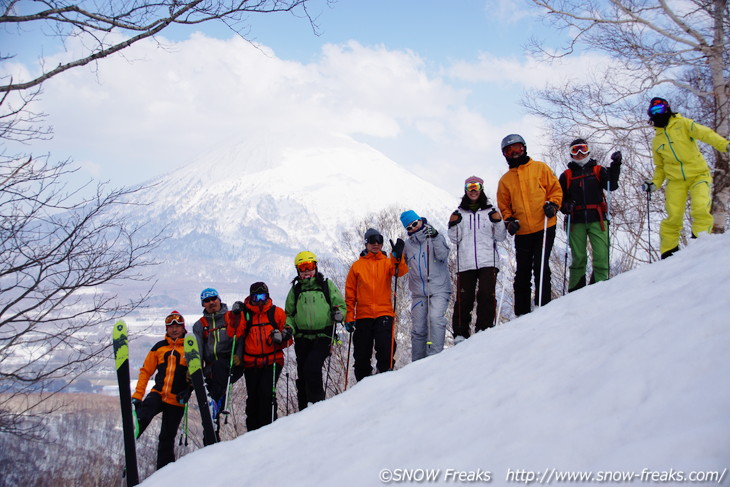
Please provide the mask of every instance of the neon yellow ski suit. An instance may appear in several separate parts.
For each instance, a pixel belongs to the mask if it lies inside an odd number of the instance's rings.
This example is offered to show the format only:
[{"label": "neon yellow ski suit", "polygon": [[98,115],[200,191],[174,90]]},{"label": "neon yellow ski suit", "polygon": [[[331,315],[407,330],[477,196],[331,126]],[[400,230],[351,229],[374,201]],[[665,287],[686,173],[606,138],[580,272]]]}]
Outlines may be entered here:
[{"label": "neon yellow ski suit", "polygon": [[710,212],[711,202],[712,176],[708,165],[698,147],[697,140],[707,143],[719,151],[727,152],[729,141],[719,135],[711,129],[678,114],[670,117],[667,127],[655,127],[656,132],[652,144],[655,171],[652,181],[658,189],[666,179],[665,205],[667,216],[660,225],[660,252],[664,253],[678,246],[688,194],[690,198],[692,225],[692,233],[697,236],[701,232],[710,232],[714,221]]}]

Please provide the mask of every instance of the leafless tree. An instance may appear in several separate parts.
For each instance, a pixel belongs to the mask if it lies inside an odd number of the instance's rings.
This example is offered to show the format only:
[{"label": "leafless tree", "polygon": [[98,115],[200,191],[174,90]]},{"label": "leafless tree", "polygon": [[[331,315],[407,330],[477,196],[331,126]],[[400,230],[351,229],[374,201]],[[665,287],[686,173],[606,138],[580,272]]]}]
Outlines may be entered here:
[{"label": "leafless tree", "polygon": [[[583,136],[608,146],[626,149],[627,161],[641,177],[652,172],[650,145],[652,130],[647,127],[645,111],[648,101],[647,91],[661,89],[664,96],[672,101],[675,110],[689,110],[688,115],[727,138],[730,134],[730,15],[727,0],[535,0],[531,1],[546,13],[548,22],[569,35],[568,45],[557,51],[549,51],[537,42],[533,42],[534,50],[553,60],[578,53],[583,50],[608,56],[611,64],[603,68],[587,65],[582,71],[590,76],[588,81],[579,83],[572,81],[531,93],[526,102],[527,107],[550,120],[554,141],[564,147],[569,138]],[[713,215],[715,232],[722,233],[726,229],[730,196],[730,175],[728,171],[728,155],[713,151],[708,159],[714,167]],[[641,223],[646,220],[646,214],[632,213],[631,219]],[[639,200],[634,206],[644,207]]]},{"label": "leafless tree", "polygon": [[[53,165],[41,160],[0,159],[0,364],[0,432],[24,436],[36,436],[42,432],[33,418],[39,418],[45,401],[62,387],[106,357],[111,342],[107,328],[97,326],[128,314],[144,302],[147,292],[143,292],[136,299],[120,300],[112,287],[149,279],[141,272],[154,263],[149,256],[161,241],[161,233],[152,233],[128,221],[116,210],[129,203],[139,189],[106,190],[102,184],[91,197],[81,197],[79,190],[67,191],[64,181],[72,170],[67,161]],[[20,396],[28,398],[23,408],[5,407]]]}]

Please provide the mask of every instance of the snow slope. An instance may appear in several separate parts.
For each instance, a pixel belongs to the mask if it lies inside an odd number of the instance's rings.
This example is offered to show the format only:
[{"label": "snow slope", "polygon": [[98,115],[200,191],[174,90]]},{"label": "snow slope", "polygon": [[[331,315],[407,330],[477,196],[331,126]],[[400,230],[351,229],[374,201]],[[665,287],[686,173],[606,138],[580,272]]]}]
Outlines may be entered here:
[{"label": "snow slope", "polygon": [[[678,473],[717,471],[727,480],[730,463],[730,389],[728,385],[730,340],[728,286],[730,279],[730,235],[703,237],[668,260],[647,265],[556,300],[535,312],[478,335],[433,357],[409,365],[397,371],[368,378],[342,394],[241,437],[194,452],[154,474],[142,484],[146,487],[190,485],[345,486],[383,485],[381,479],[403,480],[403,475],[433,475],[438,483],[528,483],[544,475],[554,482],[563,472],[584,473],[616,481],[622,475],[635,475],[634,483],[678,479]],[[446,470],[466,472],[461,482]],[[577,485],[591,483],[585,480],[568,482]]]}]

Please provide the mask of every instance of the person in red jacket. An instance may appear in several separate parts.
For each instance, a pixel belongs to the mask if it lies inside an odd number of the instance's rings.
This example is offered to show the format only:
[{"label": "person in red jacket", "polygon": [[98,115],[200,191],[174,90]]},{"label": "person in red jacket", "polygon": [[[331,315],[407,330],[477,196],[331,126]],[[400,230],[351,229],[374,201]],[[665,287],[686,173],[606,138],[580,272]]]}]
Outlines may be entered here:
[{"label": "person in red jacket", "polygon": [[[161,412],[162,418],[157,455],[157,469],[175,461],[174,442],[177,431],[184,413],[184,406],[191,394],[191,388],[187,378],[187,364],[184,352],[183,339],[186,333],[184,317],[179,312],[173,311],[165,318],[166,332],[164,339],[154,345],[148,353],[140,371],[135,391],[131,398],[135,408],[140,436],[156,415]],[[150,378],[155,374],[154,385],[146,398],[142,401]]]},{"label": "person in red jacket", "polygon": [[406,262],[402,259],[405,243],[400,237],[392,247],[391,257],[381,250],[385,238],[377,230],[369,228],[364,235],[366,249],[360,254],[360,258],[352,264],[347,276],[345,297],[346,307],[346,331],[353,333],[353,353],[355,378],[359,381],[372,374],[371,357],[375,348],[376,366],[379,373],[392,370],[395,350],[394,327],[394,311],[392,301],[392,276],[401,276],[407,273],[408,269]]},{"label": "person in red jacket", "polygon": [[250,286],[250,295],[242,302],[238,301],[234,303],[232,310],[226,313],[227,333],[231,338],[235,334],[237,342],[234,362],[243,363],[247,393],[246,408],[246,423],[248,431],[253,431],[274,421],[277,417],[276,385],[284,365],[284,349],[292,344],[292,330],[286,327],[286,314],[283,308],[275,306],[270,298],[268,286],[262,282],[256,282]]}]

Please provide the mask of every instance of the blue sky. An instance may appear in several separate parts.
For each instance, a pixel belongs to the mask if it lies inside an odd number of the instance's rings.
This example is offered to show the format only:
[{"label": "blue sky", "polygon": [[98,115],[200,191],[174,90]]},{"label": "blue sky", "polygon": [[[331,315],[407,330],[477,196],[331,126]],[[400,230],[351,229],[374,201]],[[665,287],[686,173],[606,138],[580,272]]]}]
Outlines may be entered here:
[{"label": "blue sky", "polygon": [[[371,145],[399,163],[449,191],[460,192],[463,179],[473,174],[484,176],[491,194],[506,166],[498,150],[500,138],[515,131],[525,136],[531,154],[538,159],[543,143],[540,122],[526,116],[519,103],[525,91],[579,73],[580,58],[566,60],[562,66],[540,65],[523,50],[532,36],[555,43],[555,35],[541,21],[540,13],[525,0],[462,0],[451,2],[424,0],[339,0],[330,9],[323,0],[312,0],[309,11],[317,17],[320,35],[314,35],[307,21],[290,14],[251,14],[247,38],[259,45],[257,50],[216,23],[165,32],[159,43],[143,42],[95,66],[76,69],[48,81],[36,109],[47,114],[56,134],[51,142],[34,144],[33,151],[50,152],[54,158],[71,158],[82,167],[80,175],[111,181],[115,186],[139,183],[182,166],[215,147],[254,129],[338,131]],[[37,69],[36,54],[23,50],[16,62],[0,65],[0,71],[20,77]],[[2,44],[13,47],[33,45],[38,38],[29,32],[19,36],[2,33]],[[47,65],[59,62],[63,55],[44,45]],[[74,51],[73,41],[65,46]]]}]

